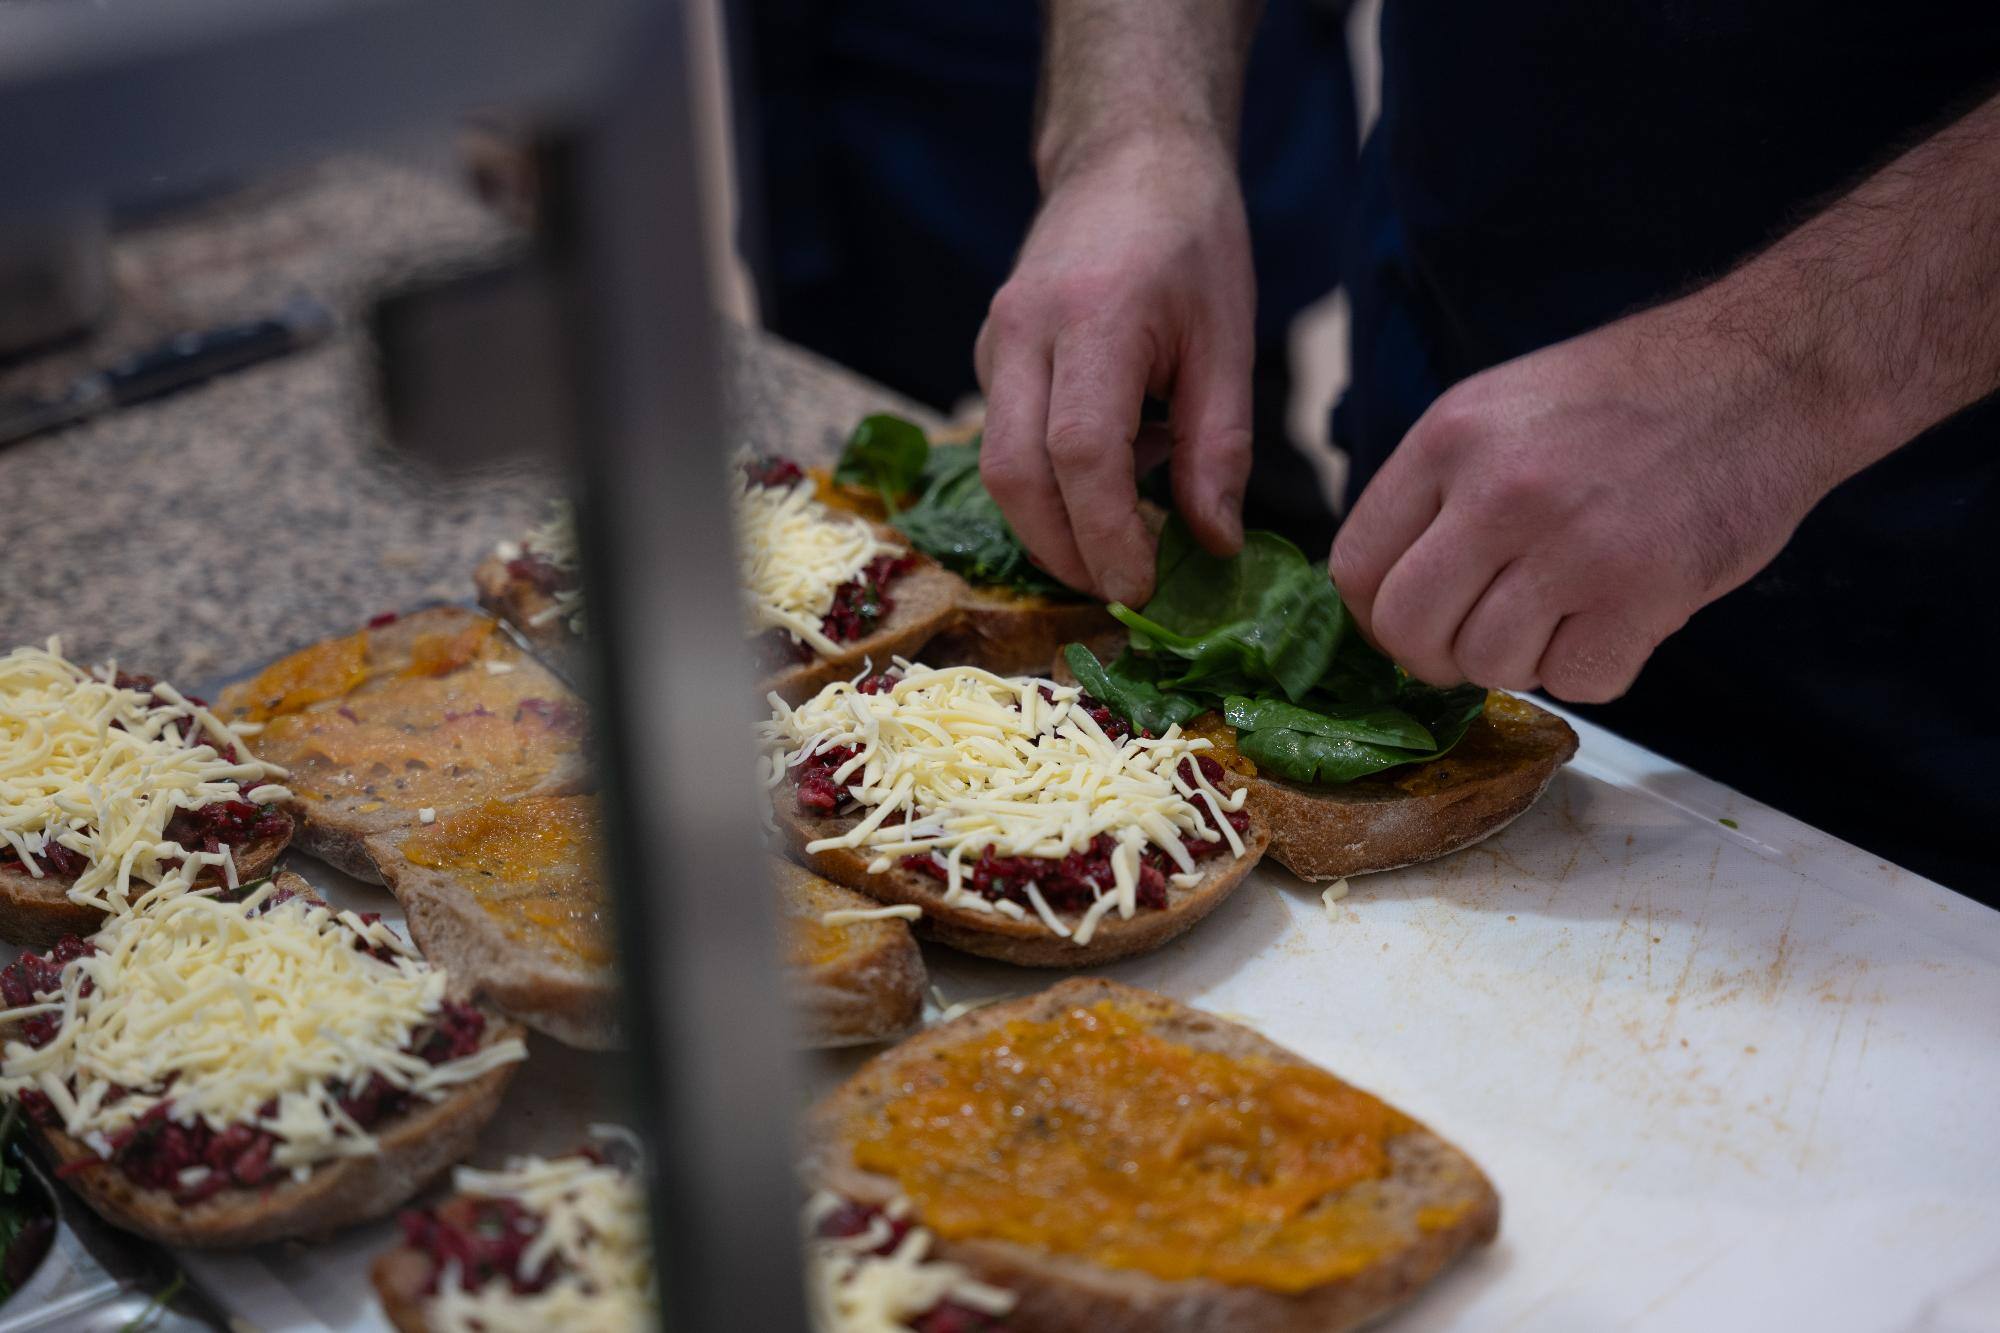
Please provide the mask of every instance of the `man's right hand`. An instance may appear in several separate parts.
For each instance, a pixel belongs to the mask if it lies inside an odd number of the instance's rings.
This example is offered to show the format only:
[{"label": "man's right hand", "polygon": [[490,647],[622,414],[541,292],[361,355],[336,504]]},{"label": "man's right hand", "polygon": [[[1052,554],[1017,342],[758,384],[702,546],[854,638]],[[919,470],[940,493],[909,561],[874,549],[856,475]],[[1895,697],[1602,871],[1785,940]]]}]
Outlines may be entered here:
[{"label": "man's right hand", "polygon": [[1247,227],[1232,151],[1217,137],[1196,129],[1130,137],[1067,164],[1053,180],[1011,277],[995,296],[976,345],[977,371],[989,404],[980,466],[983,479],[1037,562],[1064,582],[1111,600],[1141,605],[1153,590],[1154,540],[1138,512],[1136,441],[1146,394],[1169,400],[1175,503],[1204,547],[1223,555],[1240,548],[1242,499],[1250,464],[1254,295]]}]

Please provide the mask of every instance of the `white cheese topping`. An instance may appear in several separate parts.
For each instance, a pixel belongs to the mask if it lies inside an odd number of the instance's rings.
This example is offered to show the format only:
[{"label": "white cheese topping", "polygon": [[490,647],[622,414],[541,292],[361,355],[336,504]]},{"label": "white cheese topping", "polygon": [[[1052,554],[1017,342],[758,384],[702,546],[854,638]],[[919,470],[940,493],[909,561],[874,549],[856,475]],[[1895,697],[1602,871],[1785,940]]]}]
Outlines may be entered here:
[{"label": "white cheese topping", "polygon": [[822,913],[820,919],[822,926],[833,928],[864,922],[897,919],[912,921],[921,919],[922,909],[914,904],[899,904],[869,909],[832,909]]},{"label": "white cheese topping", "polygon": [[[421,960],[385,926],[296,897],[256,911],[275,891],[268,882],[232,905],[201,891],[159,901],[143,910],[111,918],[91,940],[97,951],[64,966],[59,992],[31,1006],[0,1012],[0,1026],[40,1012],[61,1015],[56,1037],[40,1049],[9,1039],[0,1052],[0,1095],[12,1097],[31,1087],[50,1097],[68,1133],[109,1157],[109,1137],[166,1100],[170,1118],[184,1125],[203,1119],[216,1131],[239,1123],[267,1130],[281,1140],[271,1160],[302,1178],[320,1161],[376,1152],[376,1141],[339,1109],[332,1083],[356,1090],[372,1075],[432,1102],[497,1066],[526,1058],[518,1039],[496,1041],[465,1057],[434,1066],[408,1048],[445,999],[446,974]],[[391,951],[387,963],[356,947],[358,939]]]},{"label": "white cheese topping", "polygon": [[514,1157],[499,1172],[460,1168],[453,1179],[460,1194],[513,1200],[539,1219],[539,1231],[523,1252],[522,1270],[532,1274],[553,1260],[558,1276],[540,1292],[516,1295],[503,1277],[467,1291],[454,1272],[445,1273],[426,1307],[429,1327],[437,1333],[546,1333],[551,1329],[581,1333],[634,1333],[654,1326],[658,1317],[654,1267],[649,1247],[644,1196],[636,1180],[627,1171],[579,1155],[549,1159]]},{"label": "white cheese topping", "polygon": [[1321,898],[1323,910],[1328,918],[1335,921],[1339,919],[1336,903],[1347,896],[1349,889],[1348,881],[1343,878],[1329,885],[1322,891]]},{"label": "white cheese topping", "polygon": [[[574,509],[568,501],[558,499],[550,501],[550,515],[543,523],[530,531],[520,543],[503,542],[496,544],[495,553],[502,561],[511,561],[525,555],[538,557],[562,573],[574,575],[579,568]],[[531,618],[529,627],[537,627],[560,620],[576,635],[585,633],[585,618],[581,588],[570,586],[552,592],[553,604]],[[503,664],[489,663],[487,669],[495,675],[513,669]]]},{"label": "white cheese topping", "polygon": [[962,1265],[928,1258],[933,1235],[922,1227],[912,1227],[888,1255],[873,1254],[894,1234],[879,1214],[870,1229],[849,1238],[817,1237],[818,1223],[842,1203],[836,1196],[822,1192],[809,1201],[806,1211],[807,1291],[815,1333],[909,1333],[913,1321],[946,1301],[980,1313],[1003,1317],[1016,1301],[1012,1292],[974,1280]]},{"label": "white cheese topping", "polygon": [[[0,658],[0,842],[12,848],[33,876],[43,875],[32,857],[55,843],[83,856],[90,864],[67,893],[72,901],[111,912],[124,909],[137,891],[165,896],[185,891],[211,865],[233,884],[234,868],[227,853],[190,851],[165,838],[164,829],[176,812],[236,798],[267,805],[290,794],[267,780],[284,776],[284,770],[250,756],[242,728],[233,728],[164,683],[147,692],[116,687],[113,667],[91,672],[63,658],[59,640],[51,639],[46,649],[20,647]],[[238,759],[227,761],[221,752],[234,745]]]},{"label": "white cheese topping", "polygon": [[824,657],[838,654],[840,647],[823,633],[820,625],[832,607],[836,589],[856,577],[876,556],[901,554],[900,548],[880,539],[865,518],[837,515],[817,499],[810,478],[786,487],[767,487],[750,480],[740,465],[734,471],[734,514],[739,544],[743,594],[751,634],[778,628]]},{"label": "white cheese topping", "polygon": [[859,819],[849,831],[807,844],[808,853],[835,848],[869,849],[872,873],[888,872],[902,856],[930,855],[945,874],[947,905],[997,912],[1000,907],[965,887],[965,870],[988,848],[997,855],[1057,859],[1088,848],[1100,833],[1112,836],[1113,888],[1100,894],[1073,927],[1062,923],[1036,888],[1027,893],[1038,920],[1051,931],[1085,945],[1110,910],[1128,919],[1135,913],[1142,854],[1149,844],[1162,850],[1182,874],[1196,873],[1186,842],[1223,839],[1238,857],[1245,845],[1224,816],[1241,809],[1247,791],[1221,792],[1188,759],[1211,745],[1173,728],[1160,738],[1111,740],[1076,702],[1081,690],[1034,678],[1004,678],[971,666],[937,670],[901,662],[903,677],[882,693],[864,693],[851,682],[835,682],[793,709],[773,694],[771,716],[760,728],[768,785],[776,789],[791,770],[814,755],[845,746],[856,752],[832,774]]}]

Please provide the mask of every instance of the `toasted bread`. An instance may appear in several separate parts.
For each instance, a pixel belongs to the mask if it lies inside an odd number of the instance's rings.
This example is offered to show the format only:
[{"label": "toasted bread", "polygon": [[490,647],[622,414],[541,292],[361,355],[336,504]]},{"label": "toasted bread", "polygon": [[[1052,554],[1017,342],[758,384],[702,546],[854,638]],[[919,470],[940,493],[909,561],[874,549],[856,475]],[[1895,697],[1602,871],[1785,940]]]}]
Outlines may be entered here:
[{"label": "toasted bread", "polygon": [[[316,1238],[391,1212],[466,1155],[495,1111],[517,1065],[510,1063],[495,1068],[458,1087],[436,1102],[419,1102],[375,1130],[380,1150],[369,1155],[333,1159],[315,1166],[303,1181],[281,1173],[264,1186],[232,1188],[191,1204],[179,1203],[171,1192],[138,1185],[68,1133],[28,1120],[29,1131],[44,1144],[69,1187],[106,1221],[165,1245],[194,1248],[231,1248],[295,1238]],[[483,1044],[520,1036],[519,1029],[489,1014]],[[281,871],[277,887],[317,900],[304,879]]]},{"label": "toasted bread", "polygon": [[1185,932],[1222,903],[1255,865],[1270,842],[1269,832],[1257,818],[1243,836],[1245,855],[1206,863],[1200,882],[1186,888],[1169,886],[1165,908],[1137,910],[1129,920],[1112,911],[1102,918],[1088,944],[1079,944],[1054,934],[1033,915],[1018,918],[945,903],[945,886],[929,876],[897,866],[880,875],[868,873],[870,854],[845,847],[807,853],[809,843],[841,834],[858,822],[855,817],[811,817],[782,800],[775,819],[793,857],[825,877],[884,904],[913,903],[925,913],[914,927],[918,934],[968,953],[1025,966],[1079,968],[1155,950]]},{"label": "toasted bread", "polygon": [[508,623],[526,641],[535,655],[572,683],[578,679],[582,664],[582,639],[557,612],[556,600],[532,582],[510,574],[507,563],[497,555],[489,555],[473,572],[478,603],[492,615]]},{"label": "toasted bread", "polygon": [[774,856],[768,863],[784,916],[788,980],[792,991],[800,1044],[820,1048],[877,1042],[896,1037],[913,1028],[920,1018],[927,977],[921,953],[906,922],[895,919],[863,920],[829,928],[820,921],[825,913],[838,910],[875,910],[880,904]]},{"label": "toasted bread", "polygon": [[582,703],[556,676],[517,647],[491,619],[471,610],[442,606],[300,650],[222,692],[219,711],[228,719],[266,722],[253,744],[259,757],[287,768],[292,813],[302,821],[295,845],[358,878],[379,884],[382,878],[363,845],[366,838],[417,824],[422,808],[445,811],[513,795],[568,793],[588,788],[591,776],[583,751],[585,716]]},{"label": "toasted bread", "polygon": [[[1492,1240],[1499,1220],[1499,1198],[1474,1162],[1422,1125],[1409,1124],[1387,1141],[1388,1175],[1361,1181],[1311,1206],[1334,1205],[1353,1213],[1376,1254],[1356,1270],[1295,1292],[1202,1277],[1167,1279],[1136,1268],[1106,1268],[1083,1254],[1060,1252],[1017,1241],[969,1237],[937,1241],[937,1258],[965,1265],[977,1278],[1015,1293],[1017,1301],[1006,1325],[1023,1333],[1152,1333],[1156,1330],[1229,1330],[1233,1333],[1338,1333],[1374,1319],[1404,1301],[1469,1248]],[[979,1039],[1016,1020],[1046,1021],[1105,1000],[1140,1016],[1145,1031],[1184,1046],[1297,1067],[1310,1063],[1244,1028],[1153,994],[1098,979],[1071,979],[1036,995],[983,1009],[906,1041],[872,1060],[808,1115],[805,1169],[813,1184],[864,1204],[885,1208],[898,1196],[897,1181],[857,1165],[850,1129],[914,1084],[921,1085],[933,1060],[959,1044]]]},{"label": "toasted bread", "polygon": [[[32,949],[44,949],[67,935],[89,935],[104,920],[104,913],[91,906],[70,901],[66,892],[73,879],[48,873],[38,879],[17,865],[0,865],[0,940]],[[292,839],[293,824],[288,816],[286,830],[233,848],[239,880],[246,882],[266,876]],[[196,879],[197,886],[222,883],[222,876],[212,871]]]},{"label": "toasted bread", "polygon": [[1125,631],[1101,602],[1060,600],[1003,587],[982,587],[966,584],[961,595],[958,621],[924,649],[924,659],[935,666],[975,665],[1002,675],[1041,673],[1066,644],[1082,641],[1094,647],[1107,641],[1122,641]]},{"label": "toasted bread", "polygon": [[618,982],[602,875],[596,804],[594,796],[521,797],[445,814],[429,825],[369,837],[363,845],[405,912],[410,934],[427,958],[443,967],[472,994],[506,1014],[571,1046],[600,1051],[619,1045]]},{"label": "toasted bread", "polygon": [[1527,700],[1496,692],[1456,747],[1442,758],[1335,787],[1306,786],[1259,775],[1245,779],[1250,790],[1247,806],[1272,830],[1270,856],[1302,879],[1320,881],[1387,870],[1440,857],[1465,848],[1499,831],[1531,806],[1577,749],[1578,738],[1567,722]]},{"label": "toasted bread", "polygon": [[430,1284],[435,1276],[435,1266],[426,1254],[411,1247],[400,1245],[377,1256],[370,1268],[370,1278],[385,1317],[397,1333],[430,1333],[430,1325],[424,1311]]},{"label": "toasted bread", "polygon": [[[790,704],[806,699],[831,682],[853,677],[867,667],[886,669],[893,657],[916,658],[934,637],[957,623],[960,604],[966,592],[964,581],[919,553],[914,567],[887,587],[893,607],[873,634],[842,645],[840,654],[774,668],[758,682],[759,698],[774,692]],[[902,539],[885,529],[884,538]]]}]

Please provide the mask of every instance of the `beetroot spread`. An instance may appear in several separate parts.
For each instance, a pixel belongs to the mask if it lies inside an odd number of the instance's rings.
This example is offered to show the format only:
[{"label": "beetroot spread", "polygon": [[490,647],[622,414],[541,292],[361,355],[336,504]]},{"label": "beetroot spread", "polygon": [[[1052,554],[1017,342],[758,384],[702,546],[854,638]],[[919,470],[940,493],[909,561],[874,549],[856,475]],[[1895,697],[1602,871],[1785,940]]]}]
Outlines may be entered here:
[{"label": "beetroot spread", "polygon": [[[868,1231],[878,1218],[887,1229],[886,1239],[869,1253],[886,1257],[894,1252],[915,1224],[909,1218],[891,1219],[881,1209],[851,1201],[846,1201],[827,1213],[815,1230],[820,1238],[839,1239],[860,1235]],[[947,1300],[912,1320],[910,1326],[914,1333],[989,1333],[1007,1328],[1005,1320],[955,1304]]]},{"label": "beetroot spread", "polygon": [[[431,1266],[424,1294],[435,1294],[440,1277],[449,1268],[456,1267],[461,1288],[474,1291],[492,1281],[505,1280],[515,1295],[529,1295],[543,1290],[560,1276],[564,1265],[553,1255],[531,1272],[525,1265],[525,1252],[542,1230],[543,1219],[516,1200],[475,1195],[457,1195],[433,1209],[407,1209],[397,1217],[404,1245],[425,1255]],[[579,1154],[601,1163],[603,1159],[595,1149],[585,1148]]]},{"label": "beetroot spread", "polygon": [[552,597],[559,592],[576,590],[580,585],[580,571],[573,568],[567,569],[560,567],[543,554],[529,551],[506,562],[506,570],[510,577],[530,585],[544,594]]},{"label": "beetroot spread", "polygon": [[743,464],[744,475],[751,484],[771,488],[791,486],[804,479],[804,472],[796,463],[780,455],[761,455],[748,460]]},{"label": "beetroot spread", "polygon": [[[81,1159],[60,1169],[64,1176],[110,1163],[139,1187],[168,1191],[183,1205],[199,1202],[231,1187],[253,1187],[269,1181],[278,1137],[254,1125],[236,1124],[217,1131],[201,1120],[185,1126],[171,1121],[171,1100],[161,1102],[110,1138],[110,1157]],[[0,972],[0,997],[11,1008],[60,993],[62,968],[70,961],[96,952],[90,943],[69,935],[44,955],[27,952]],[[469,1055],[479,1048],[486,1020],[478,1009],[448,999],[407,1048],[434,1066]],[[337,1083],[328,1085],[343,1112],[365,1131],[411,1105],[411,1094],[372,1075],[356,1089]],[[38,1014],[21,1021],[19,1037],[35,1049],[45,1046],[59,1031],[59,1014]],[[18,1095],[22,1112],[45,1127],[60,1128],[62,1121],[47,1095],[29,1088]],[[183,1184],[180,1173],[192,1167],[208,1167],[209,1174],[194,1184]],[[357,938],[356,947],[385,958],[388,950]],[[292,895],[280,893],[260,905],[265,911]],[[268,1102],[259,1113],[270,1116],[278,1109]]]}]

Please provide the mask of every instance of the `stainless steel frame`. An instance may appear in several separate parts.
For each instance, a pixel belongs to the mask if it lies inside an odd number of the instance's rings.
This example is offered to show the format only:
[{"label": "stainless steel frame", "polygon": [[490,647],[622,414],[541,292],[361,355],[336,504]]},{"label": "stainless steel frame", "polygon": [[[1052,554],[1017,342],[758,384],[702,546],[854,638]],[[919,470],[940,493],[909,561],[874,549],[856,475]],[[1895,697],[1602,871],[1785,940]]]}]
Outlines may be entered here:
[{"label": "stainless steel frame", "polygon": [[752,678],[740,630],[724,486],[725,450],[696,188],[680,6],[631,0],[153,0],[124,9],[65,4],[0,10],[0,216],[39,216],[56,207],[115,199],[162,175],[217,179],[308,152],[385,137],[487,105],[523,110],[566,135],[571,165],[556,208],[570,220],[550,257],[574,357],[570,376],[585,558],[598,649],[594,701],[628,1000],[635,1104],[652,1153],[653,1209],[666,1325],[700,1333],[776,1333],[805,1326],[798,1273],[791,1133],[796,1107],[770,897],[754,835],[746,682]]}]

